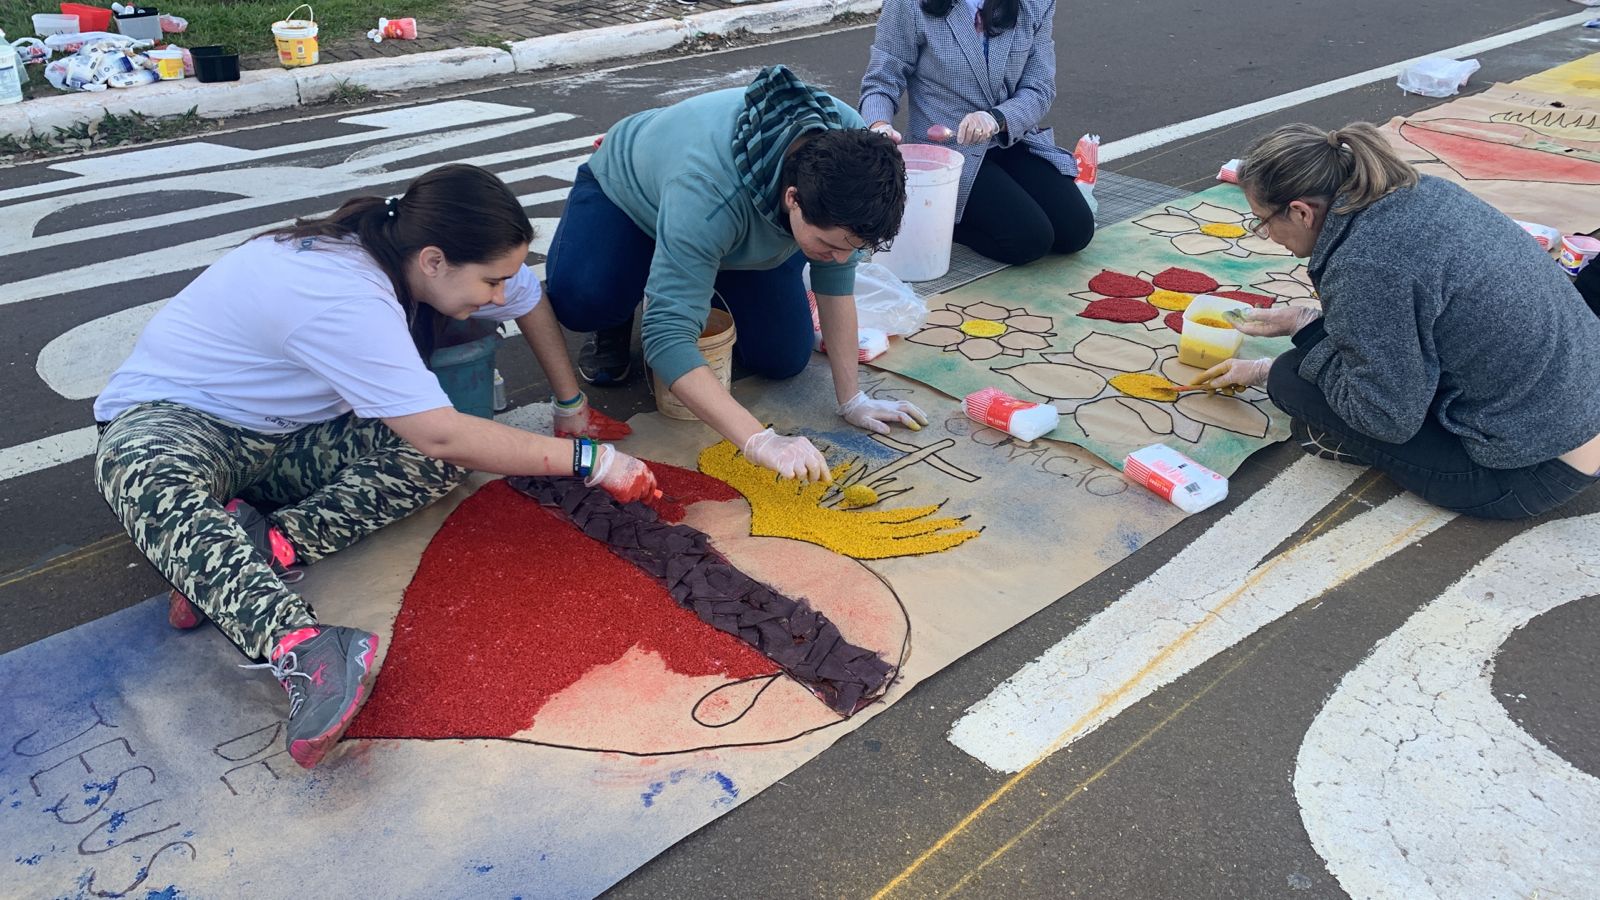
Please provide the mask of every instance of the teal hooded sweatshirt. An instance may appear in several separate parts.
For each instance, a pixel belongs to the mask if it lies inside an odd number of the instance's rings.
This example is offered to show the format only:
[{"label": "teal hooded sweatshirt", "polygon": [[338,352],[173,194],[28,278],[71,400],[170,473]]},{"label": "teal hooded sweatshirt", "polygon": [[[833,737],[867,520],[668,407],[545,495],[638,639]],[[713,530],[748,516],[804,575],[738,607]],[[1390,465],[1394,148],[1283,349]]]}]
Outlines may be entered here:
[{"label": "teal hooded sweatshirt", "polygon": [[[667,386],[705,362],[696,345],[709,315],[714,282],[720,270],[766,270],[778,267],[800,249],[784,223],[779,186],[784,151],[799,136],[820,130],[865,127],[865,123],[851,105],[803,84],[783,66],[765,69],[749,87],[714,91],[671,106],[630,115],[610,129],[588,164],[603,193],[657,243],[646,286],[642,333],[646,362]],[[817,294],[852,295],[858,253],[844,264],[811,260],[811,284]]]}]

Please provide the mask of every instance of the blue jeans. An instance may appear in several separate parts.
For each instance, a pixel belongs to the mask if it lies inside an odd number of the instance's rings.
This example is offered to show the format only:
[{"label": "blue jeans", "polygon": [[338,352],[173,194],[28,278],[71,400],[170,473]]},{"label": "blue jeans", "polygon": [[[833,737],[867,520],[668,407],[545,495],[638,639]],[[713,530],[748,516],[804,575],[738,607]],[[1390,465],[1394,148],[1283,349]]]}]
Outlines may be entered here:
[{"label": "blue jeans", "polygon": [[[546,275],[550,306],[563,326],[574,331],[591,332],[627,325],[643,298],[656,242],[604,194],[586,163],[580,166],[547,256]],[[801,276],[806,259],[799,251],[775,269],[760,271],[722,270],[707,291],[719,294],[734,319],[737,332],[734,357],[746,371],[775,379],[791,378],[804,368],[812,353],[813,332],[809,303]]]},{"label": "blue jeans", "polygon": [[1272,365],[1267,388],[1271,401],[1288,414],[1330,434],[1345,452],[1364,458],[1403,488],[1440,507],[1471,516],[1495,519],[1517,519],[1539,515],[1564,504],[1600,480],[1597,476],[1582,473],[1557,458],[1517,469],[1492,469],[1472,461],[1460,438],[1443,427],[1431,413],[1415,436],[1401,444],[1385,442],[1359,432],[1332,409],[1319,386],[1301,377],[1298,370],[1306,352],[1318,341],[1314,339],[1279,356]]}]

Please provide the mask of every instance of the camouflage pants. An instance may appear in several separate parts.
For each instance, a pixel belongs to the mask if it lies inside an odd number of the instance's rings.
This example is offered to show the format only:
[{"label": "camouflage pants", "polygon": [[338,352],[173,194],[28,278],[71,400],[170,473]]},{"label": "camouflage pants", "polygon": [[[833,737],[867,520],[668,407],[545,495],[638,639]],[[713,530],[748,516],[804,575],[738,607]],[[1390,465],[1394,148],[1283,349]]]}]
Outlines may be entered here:
[{"label": "camouflage pants", "polygon": [[317,622],[309,604],[287,586],[223,507],[235,496],[257,507],[294,544],[298,565],[315,562],[416,511],[449,492],[465,477],[465,470],[421,454],[379,421],[348,415],[280,436],[245,430],[177,403],[157,402],[132,407],[104,428],[95,464],[96,485],[141,551],[170,582],[196,605],[247,655],[262,660],[280,633]]}]

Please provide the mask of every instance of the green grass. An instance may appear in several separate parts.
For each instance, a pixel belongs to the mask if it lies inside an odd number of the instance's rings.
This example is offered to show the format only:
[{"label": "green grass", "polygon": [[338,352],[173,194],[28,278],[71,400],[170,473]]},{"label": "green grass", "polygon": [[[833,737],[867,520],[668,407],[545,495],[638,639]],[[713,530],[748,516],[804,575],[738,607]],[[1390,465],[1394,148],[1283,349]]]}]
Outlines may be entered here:
[{"label": "green grass", "polygon": [[[187,33],[171,36],[174,42],[187,47],[220,44],[243,54],[274,51],[270,24],[287,16],[296,5],[289,0],[155,0],[154,4],[161,12],[183,17],[190,23]],[[312,4],[322,41],[362,36],[377,25],[377,18],[416,17],[424,30],[444,17],[450,6],[445,0],[321,0]],[[0,25],[10,41],[33,35],[31,13],[59,11],[59,3],[52,0],[0,0]],[[91,4],[110,7],[110,0]]]}]

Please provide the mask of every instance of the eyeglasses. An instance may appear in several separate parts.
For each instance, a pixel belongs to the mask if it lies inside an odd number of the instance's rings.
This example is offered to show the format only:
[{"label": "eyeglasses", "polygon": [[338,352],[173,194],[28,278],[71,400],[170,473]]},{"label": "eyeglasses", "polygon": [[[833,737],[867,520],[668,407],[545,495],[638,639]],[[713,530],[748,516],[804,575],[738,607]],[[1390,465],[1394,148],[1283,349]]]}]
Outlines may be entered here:
[{"label": "eyeglasses", "polygon": [[1278,216],[1287,210],[1287,205],[1265,218],[1251,216],[1245,221],[1244,226],[1251,234],[1260,239],[1269,239],[1269,223]]}]

